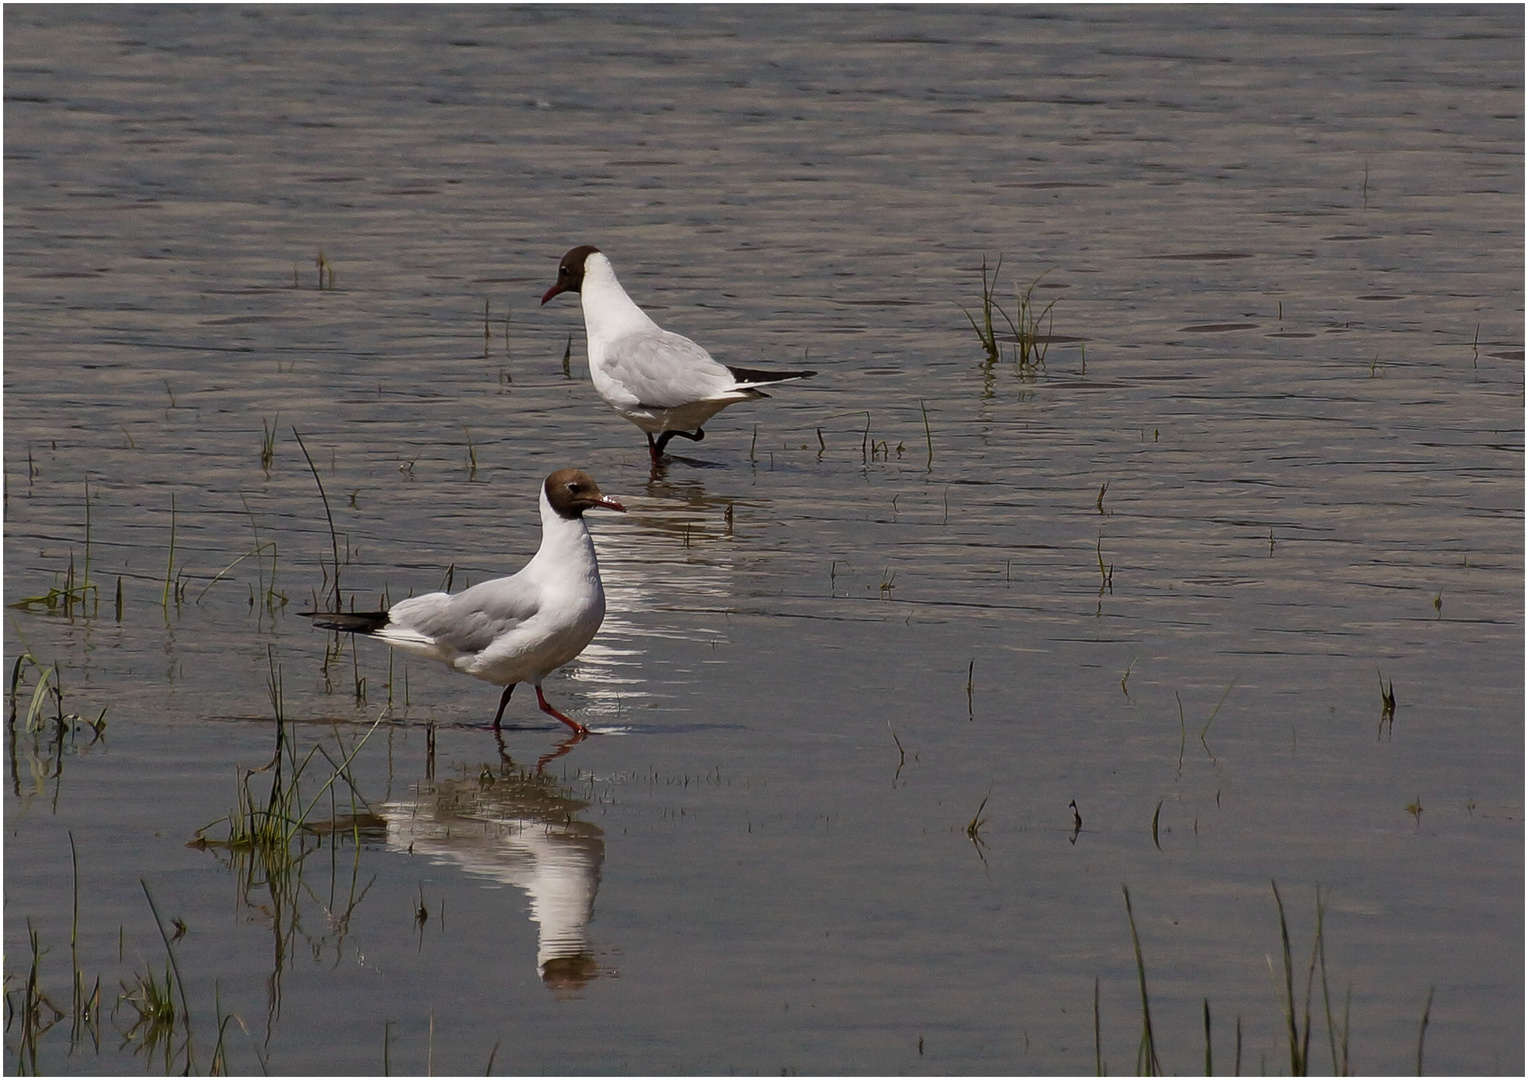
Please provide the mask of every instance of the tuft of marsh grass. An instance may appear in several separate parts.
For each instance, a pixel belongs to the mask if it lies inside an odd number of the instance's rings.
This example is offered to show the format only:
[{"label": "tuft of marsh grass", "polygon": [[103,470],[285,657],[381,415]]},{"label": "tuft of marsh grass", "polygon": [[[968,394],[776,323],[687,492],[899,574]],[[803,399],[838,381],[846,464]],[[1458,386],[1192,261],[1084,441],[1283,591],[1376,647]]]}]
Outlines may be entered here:
[{"label": "tuft of marsh grass", "polygon": [[[307,853],[307,843],[315,834],[308,824],[320,800],[340,785],[348,789],[351,797],[350,819],[358,821],[365,809],[349,768],[383,718],[379,716],[349,751],[341,747],[341,760],[337,762],[318,744],[301,754],[284,713],[282,674],[274,659],[274,650],[268,647],[268,688],[275,716],[275,746],[272,759],[262,766],[244,771],[236,794],[236,809],[227,816],[197,830],[193,845],[204,848],[215,847],[258,855],[268,873],[285,873]],[[322,755],[332,767],[311,797],[303,793],[303,779],[313,761]],[[227,823],[226,837],[215,840],[206,835],[211,828]],[[253,786],[254,777],[269,775],[269,783],[263,795]]]},{"label": "tuft of marsh grass", "polygon": [[[100,738],[106,726],[104,706],[94,722],[74,713],[65,713],[61,674],[57,662],[45,666],[29,652],[23,652],[14,662],[10,681],[8,725],[13,736],[18,731],[34,737],[47,736],[46,749],[34,744],[33,751],[56,761],[59,770],[66,741],[73,738],[80,724],[94,732],[92,743]],[[19,713],[19,703],[23,690],[23,682],[26,671],[35,672],[36,678],[24,716]],[[45,714],[51,700],[54,714],[50,717]]]},{"label": "tuft of marsh grass", "polygon": [[996,301],[997,275],[1001,268],[1003,257],[1000,253],[989,283],[986,255],[982,256],[981,272],[982,276],[981,321],[967,309],[961,307],[987,354],[989,361],[998,361],[1001,356],[997,341],[994,313],[1008,322],[1011,330],[1017,335],[1017,329]]},{"label": "tuft of marsh grass", "polygon": [[[118,1002],[128,1004],[137,1011],[138,1017],[126,1034],[130,1042],[136,1036],[146,1054],[163,1053],[164,1073],[181,1072],[188,1075],[197,1069],[191,1026],[191,1013],[171,938],[167,932],[147,882],[139,879],[165,948],[166,956],[164,975],[160,978],[153,970],[135,975],[136,985],[122,984],[126,995]],[[178,1051],[175,1045],[177,1033],[183,1031],[183,1040]],[[175,1064],[184,1059],[183,1069]]]},{"label": "tuft of marsh grass", "polygon": [[99,587],[91,578],[92,532],[90,491],[88,481],[84,484],[84,534],[83,565],[77,573],[73,547],[69,552],[69,561],[61,582],[55,571],[55,584],[45,593],[27,597],[12,602],[7,606],[23,610],[42,610],[50,614],[61,614],[66,618],[74,618],[76,607],[81,618],[92,618],[99,614]]},{"label": "tuft of marsh grass", "polygon": [[[1021,289],[1015,286],[1015,303],[1013,316],[1004,310],[997,298],[998,276],[1004,259],[1001,253],[989,279],[986,258],[983,254],[981,270],[982,281],[979,317],[962,307],[986,354],[988,364],[994,364],[1002,358],[1002,343],[999,339],[998,320],[1006,324],[1012,339],[1012,358],[1022,372],[1043,368],[1053,322],[1054,300],[1038,309],[1032,293],[1048,271],[1035,278],[1028,286]],[[1040,332],[1042,322],[1046,327],[1046,334]]]},{"label": "tuft of marsh grass", "polygon": [[[1014,361],[1021,368],[1035,368],[1044,367],[1049,334],[1053,327],[1053,316],[1054,300],[1037,311],[1032,298],[1033,291],[1045,274],[1043,273],[1021,291],[1016,290],[1017,327],[1013,355]],[[1040,335],[1040,325],[1043,320],[1046,324],[1047,335]]]},{"label": "tuft of marsh grass", "polygon": [[56,674],[56,667],[43,665],[29,653],[23,653],[16,658],[10,679],[10,701],[9,722],[13,727],[18,721],[18,698],[25,666],[35,670],[38,676],[24,717],[21,721],[22,729],[28,732],[38,731],[43,725],[43,711],[46,705],[50,684]]},{"label": "tuft of marsh grass", "polygon": [[[1279,967],[1272,957],[1267,958],[1282,1016],[1283,1037],[1287,1047],[1289,1075],[1307,1076],[1313,1066],[1311,1050],[1315,1015],[1325,1021],[1330,1069],[1335,1076],[1351,1076],[1350,1041],[1351,986],[1347,991],[1339,1013],[1334,1007],[1325,954],[1325,916],[1327,895],[1319,886],[1316,891],[1316,920],[1309,960],[1297,966],[1284,905],[1276,882],[1271,882],[1279,925]],[[1161,1063],[1153,1029],[1144,954],[1127,887],[1122,887],[1135,957],[1141,1004],[1142,1029],[1137,1048],[1136,1067],[1137,1075],[1160,1075]],[[1201,999],[1204,1036],[1203,1066],[1206,1076],[1213,1071],[1213,1033],[1209,998]],[[1419,1076],[1434,993],[1430,986],[1418,1031],[1415,1060]],[[1095,979],[1094,1004],[1095,1070],[1099,1076],[1107,1071],[1101,1048],[1098,985]],[[1238,1016],[1235,1023],[1234,1070],[1240,1076],[1242,1060],[1242,1019]],[[1316,982],[1319,974],[1320,1014],[1315,1013]]]},{"label": "tuft of marsh grass", "polygon": [[[146,1056],[165,1075],[190,1075],[199,1071],[190,1005],[175,948],[186,932],[186,923],[177,917],[166,922],[146,881],[139,879],[164,949],[163,964],[149,963],[119,981],[120,990],[109,1010],[123,1039],[120,1049],[132,1047],[135,1054]],[[18,1039],[6,1047],[17,1054],[12,1070],[19,1074],[39,1074],[39,1048],[43,1036],[69,1019],[69,1058],[87,1042],[100,1054],[101,979],[88,980],[79,965],[80,883],[76,845],[72,830],[69,834],[72,881],[72,905],[69,937],[70,1001],[67,1011],[42,988],[42,959],[51,951],[41,946],[37,932],[27,920],[31,964],[15,990],[10,975],[5,976],[6,1029]],[[219,994],[215,1000],[218,1034],[208,1068],[208,1075],[230,1075],[225,1046],[226,1025],[237,1017],[224,1014]],[[126,950],[125,931],[119,938],[119,961]]]},{"label": "tuft of marsh grass", "polygon": [[41,959],[44,954],[37,932],[28,918],[28,939],[31,955],[31,962],[18,1002],[13,1002],[11,993],[6,994],[7,1028],[13,1020],[19,1020],[18,1074],[28,1072],[32,1075],[38,1075],[38,1040],[64,1018],[65,1014],[42,990],[40,977]]}]

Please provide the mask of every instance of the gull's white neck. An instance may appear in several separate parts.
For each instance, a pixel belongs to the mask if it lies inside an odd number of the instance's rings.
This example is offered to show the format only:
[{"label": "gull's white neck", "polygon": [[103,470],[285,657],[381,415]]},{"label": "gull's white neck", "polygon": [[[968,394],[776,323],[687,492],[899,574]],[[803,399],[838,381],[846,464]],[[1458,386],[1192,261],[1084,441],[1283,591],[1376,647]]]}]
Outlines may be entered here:
[{"label": "gull's white neck", "polygon": [[598,583],[598,572],[594,546],[583,517],[567,518],[556,512],[549,502],[543,489],[540,498],[542,537],[537,553],[524,570],[539,578],[559,578],[582,582],[592,580]]},{"label": "gull's white neck", "polygon": [[596,252],[587,257],[580,292],[581,305],[585,320],[586,332],[592,348],[596,342],[602,344],[638,332],[657,329],[656,325],[630,298],[621,286],[608,259],[601,253]]}]

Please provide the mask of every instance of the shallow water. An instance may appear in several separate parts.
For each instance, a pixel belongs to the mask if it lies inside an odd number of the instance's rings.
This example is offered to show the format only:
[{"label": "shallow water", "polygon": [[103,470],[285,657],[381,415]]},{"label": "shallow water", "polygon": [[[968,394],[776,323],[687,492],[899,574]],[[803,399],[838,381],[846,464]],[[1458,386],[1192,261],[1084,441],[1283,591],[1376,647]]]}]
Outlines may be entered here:
[{"label": "shallow water", "polygon": [[[40,986],[68,1012],[76,850],[79,968],[107,1007],[96,1028],[6,1029],[7,1065],[86,1074],[167,1068],[119,987],[166,965],[152,894],[186,989],[196,1072],[221,1048],[231,1070],[284,1072],[1092,1072],[1096,989],[1103,1064],[1133,1069],[1142,1011],[1121,885],[1129,886],[1164,1069],[1202,1070],[1207,999],[1217,1069],[1270,1072],[1290,1068],[1277,993],[1279,883],[1300,979],[1313,946],[1318,889],[1333,1010],[1351,987],[1350,1060],[1357,1071],[1411,1071],[1425,1004],[1428,1071],[1521,1073],[1523,1066],[1523,17],[1520,9],[909,9],[314,9],[8,7],[6,29],[5,593],[10,606],[90,575],[89,608],[10,607],[5,654],[57,665],[63,712],[107,725],[24,723],[38,670],[23,664],[6,807],[6,994],[19,1008],[38,933]],[[331,587],[331,533],[304,446],[330,500],[344,590],[360,604],[513,571],[536,547],[535,486],[554,467],[582,465],[632,512],[591,516],[612,609],[600,636],[546,691],[601,734],[567,748],[522,688],[501,744],[487,728],[498,691],[363,642],[338,654],[295,613]],[[599,402],[587,380],[576,302],[536,305],[566,247],[596,242],[653,317],[734,363],[818,368],[820,376],[719,415],[684,460],[651,475],[641,434]],[[331,825],[291,872],[187,842],[235,807],[241,774],[271,761],[278,706],[299,749],[355,759],[312,816]],[[965,316],[1001,253],[1000,301],[1026,286],[1052,311],[1044,367],[985,361]],[[317,757],[302,779],[310,799],[333,767]],[[1394,723],[1382,723],[1380,682],[1394,685]],[[1311,1068],[1332,1068],[1319,1020]]]}]

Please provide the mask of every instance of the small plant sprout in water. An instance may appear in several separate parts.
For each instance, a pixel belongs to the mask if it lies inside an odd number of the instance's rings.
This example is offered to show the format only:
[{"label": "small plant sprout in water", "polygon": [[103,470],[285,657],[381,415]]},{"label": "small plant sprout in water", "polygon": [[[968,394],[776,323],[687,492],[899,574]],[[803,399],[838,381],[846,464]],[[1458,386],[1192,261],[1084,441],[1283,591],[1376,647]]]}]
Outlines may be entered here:
[{"label": "small plant sprout in water", "polygon": [[983,814],[990,797],[990,792],[983,798],[971,820],[967,824],[965,830],[966,834],[984,863],[986,843],[981,834],[981,830],[988,820]]},{"label": "small plant sprout in water", "polygon": [[1114,567],[1112,563],[1106,565],[1102,557],[1101,544],[1102,538],[1100,533],[1096,546],[1097,563],[1101,578],[1101,582],[1098,594],[1101,598],[1107,592],[1112,596],[1112,576]]},{"label": "small plant sprout in water", "polygon": [[324,251],[321,247],[317,253],[315,263],[318,273],[318,290],[323,291],[330,291],[336,288],[336,272],[333,265],[328,259]]},{"label": "small plant sprout in water", "polygon": [[[920,398],[920,408],[922,412],[922,418],[925,431],[927,450],[927,466],[926,471],[932,471],[933,452],[931,430],[926,403]],[[898,452],[901,457],[901,445],[899,443]]]},{"label": "small plant sprout in water", "polygon": [[166,573],[162,595],[161,604],[167,619],[174,575],[174,567],[176,528],[176,507],[174,494],[172,491],[170,503],[170,522],[169,545]]},{"label": "small plant sprout in water", "polygon": [[898,751],[899,757],[898,765],[893,777],[892,786],[896,788],[901,772],[906,764],[906,754],[905,749],[902,744],[894,729],[892,729],[889,721],[887,721],[888,730]]},{"label": "small plant sprout in water", "polygon": [[[1232,679],[1218,701],[1200,730],[1198,738],[1211,760],[1216,759],[1207,742],[1207,732],[1236,684],[1236,679]],[[1186,741],[1186,720],[1181,696],[1174,692],[1178,705],[1180,724],[1180,750],[1178,758],[1178,767],[1181,772]]]},{"label": "small plant sprout in water", "polygon": [[1138,660],[1138,656],[1132,660],[1123,674],[1120,683],[1122,692],[1129,700],[1130,696],[1128,689],[1128,681]]},{"label": "small plant sprout in water", "polygon": [[468,481],[477,480],[478,464],[475,445],[472,439],[470,428],[464,425],[463,430],[467,440],[468,460]]},{"label": "small plant sprout in water", "polygon": [[1387,684],[1381,671],[1379,675],[1382,701],[1382,708],[1378,731],[1382,735],[1393,728],[1393,721],[1396,708],[1396,700],[1393,689],[1393,680]]},{"label": "small plant sprout in water", "polygon": [[262,418],[263,433],[260,457],[260,463],[262,470],[268,479],[274,460],[275,432],[276,426],[279,422],[279,412],[275,418],[268,422]]}]

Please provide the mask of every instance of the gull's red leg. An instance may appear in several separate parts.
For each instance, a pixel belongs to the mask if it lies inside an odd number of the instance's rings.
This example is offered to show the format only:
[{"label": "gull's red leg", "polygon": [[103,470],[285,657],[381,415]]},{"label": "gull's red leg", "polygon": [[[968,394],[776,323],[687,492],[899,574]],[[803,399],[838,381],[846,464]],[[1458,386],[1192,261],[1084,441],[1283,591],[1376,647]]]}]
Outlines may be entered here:
[{"label": "gull's red leg", "polygon": [[588,728],[559,711],[548,702],[539,684],[536,689],[539,704],[542,711],[556,718],[571,728],[580,737],[590,734]]}]

